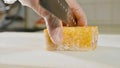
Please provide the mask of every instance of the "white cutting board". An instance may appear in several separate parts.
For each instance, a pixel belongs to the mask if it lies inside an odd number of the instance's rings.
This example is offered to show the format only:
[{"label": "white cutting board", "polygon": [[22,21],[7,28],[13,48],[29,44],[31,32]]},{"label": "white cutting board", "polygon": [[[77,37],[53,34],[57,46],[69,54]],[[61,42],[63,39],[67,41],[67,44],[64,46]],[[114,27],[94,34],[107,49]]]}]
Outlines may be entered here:
[{"label": "white cutting board", "polygon": [[[46,51],[44,45],[45,47],[45,43],[44,34],[42,33],[16,33],[12,32],[12,33],[5,32],[0,34],[0,68],[120,68],[120,44],[119,39],[120,41],[120,35],[100,35],[99,41],[98,45],[102,45],[103,46],[99,46],[95,51],[85,52],[70,52],[62,51],[64,52],[56,51],[52,52],[50,51]],[[115,40],[112,40],[113,39]]]}]

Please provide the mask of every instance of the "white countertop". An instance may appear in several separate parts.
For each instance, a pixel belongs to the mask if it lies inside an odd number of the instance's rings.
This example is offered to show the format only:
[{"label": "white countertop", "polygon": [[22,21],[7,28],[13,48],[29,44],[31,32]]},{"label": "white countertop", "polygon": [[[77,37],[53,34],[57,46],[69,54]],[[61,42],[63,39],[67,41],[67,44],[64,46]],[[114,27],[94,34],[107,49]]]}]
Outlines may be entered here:
[{"label": "white countertop", "polygon": [[95,51],[83,52],[71,52],[65,51],[61,52],[57,51],[53,52],[47,51],[45,49],[45,43],[44,34],[42,33],[24,33],[6,32],[2,32],[4,33],[0,33],[0,68],[120,68],[120,35],[100,35],[99,37],[98,46],[96,50]]}]

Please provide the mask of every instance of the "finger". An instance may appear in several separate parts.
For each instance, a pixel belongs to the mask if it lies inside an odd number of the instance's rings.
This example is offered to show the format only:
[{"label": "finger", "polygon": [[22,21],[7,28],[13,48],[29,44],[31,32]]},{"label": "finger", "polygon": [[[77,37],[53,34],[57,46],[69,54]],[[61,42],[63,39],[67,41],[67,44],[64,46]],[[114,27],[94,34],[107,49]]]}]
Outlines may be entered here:
[{"label": "finger", "polygon": [[46,26],[48,30],[49,35],[51,39],[54,44],[60,44],[62,41],[62,23],[58,20],[60,19],[58,19],[54,16],[50,14],[52,13],[50,13],[40,6],[37,6],[39,7],[35,9],[36,12],[45,19]]},{"label": "finger", "polygon": [[80,6],[77,1],[78,0],[66,0],[66,1],[69,5],[71,9],[71,12],[72,10],[74,17],[75,15],[75,19],[76,21],[78,26],[83,26],[87,25],[87,20],[85,14]]},{"label": "finger", "polygon": [[54,44],[61,44],[62,42],[62,38],[63,40],[62,35],[62,22],[60,22],[60,20],[55,17],[56,16],[50,15],[52,14],[48,12],[40,6],[39,5],[38,14],[41,15],[45,20],[46,26],[48,30],[49,35],[51,39]]},{"label": "finger", "polygon": [[86,26],[87,24],[87,22],[86,17],[82,10],[73,8],[72,10],[76,20],[77,26]]},{"label": "finger", "polygon": [[53,16],[50,16],[46,18],[46,23],[49,34],[50,37],[53,42],[53,43],[57,44],[61,44],[62,42],[62,38],[63,40],[62,35],[62,22],[60,22],[60,20]]}]

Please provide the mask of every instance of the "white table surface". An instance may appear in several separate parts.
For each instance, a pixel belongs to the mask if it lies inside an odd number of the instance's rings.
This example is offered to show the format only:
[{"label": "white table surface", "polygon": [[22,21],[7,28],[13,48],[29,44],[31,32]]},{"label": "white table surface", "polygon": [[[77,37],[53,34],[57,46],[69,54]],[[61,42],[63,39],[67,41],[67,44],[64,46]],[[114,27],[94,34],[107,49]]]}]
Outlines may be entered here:
[{"label": "white table surface", "polygon": [[61,51],[56,51],[52,52],[48,51],[45,50],[45,43],[44,34],[42,33],[24,33],[6,32],[2,32],[4,33],[0,33],[0,68],[120,68],[120,35],[100,35],[99,37],[98,46],[96,50],[95,51],[83,52],[69,52],[64,51],[60,52]]}]

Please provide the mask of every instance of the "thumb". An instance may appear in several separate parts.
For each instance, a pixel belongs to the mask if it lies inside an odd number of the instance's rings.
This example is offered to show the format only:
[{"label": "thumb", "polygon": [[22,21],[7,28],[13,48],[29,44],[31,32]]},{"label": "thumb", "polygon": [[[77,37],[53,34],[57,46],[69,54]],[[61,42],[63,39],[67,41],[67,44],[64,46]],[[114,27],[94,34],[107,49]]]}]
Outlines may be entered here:
[{"label": "thumb", "polygon": [[57,44],[61,44],[62,42],[62,38],[63,40],[62,35],[62,22],[54,16],[49,16],[45,18],[46,23],[48,31],[50,37],[53,42],[53,43]]}]

